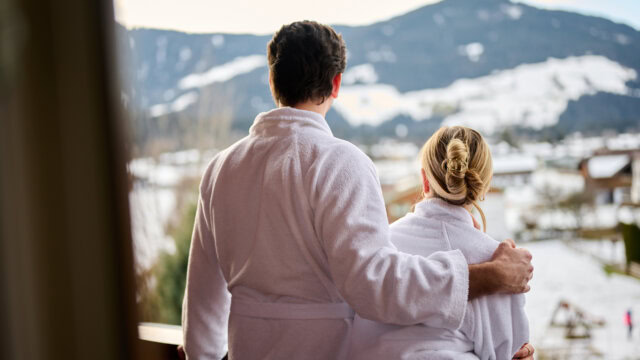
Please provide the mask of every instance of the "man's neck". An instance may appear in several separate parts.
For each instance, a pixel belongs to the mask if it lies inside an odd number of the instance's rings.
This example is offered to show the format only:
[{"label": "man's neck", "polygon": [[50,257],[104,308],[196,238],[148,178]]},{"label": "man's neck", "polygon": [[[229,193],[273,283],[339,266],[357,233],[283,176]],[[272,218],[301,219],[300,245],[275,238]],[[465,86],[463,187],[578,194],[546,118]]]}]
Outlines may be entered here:
[{"label": "man's neck", "polygon": [[330,97],[323,102],[319,104],[315,101],[311,100],[296,104],[291,107],[302,110],[311,111],[319,114],[324,117],[331,106],[332,100]]}]

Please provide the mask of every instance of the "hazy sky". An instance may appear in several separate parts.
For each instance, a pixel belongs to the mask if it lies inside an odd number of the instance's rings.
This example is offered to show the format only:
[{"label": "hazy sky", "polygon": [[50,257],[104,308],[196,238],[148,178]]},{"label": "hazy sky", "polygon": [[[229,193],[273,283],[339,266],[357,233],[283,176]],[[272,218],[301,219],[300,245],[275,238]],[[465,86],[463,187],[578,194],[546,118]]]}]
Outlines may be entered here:
[{"label": "hazy sky", "polygon": [[[368,24],[393,17],[427,4],[438,2],[440,0],[395,0],[391,1],[363,0],[334,0],[312,1],[290,0],[227,0],[223,1],[205,0],[114,0],[117,20],[129,27],[146,27],[172,29],[193,32],[258,33],[263,34],[275,32],[282,24],[304,19],[315,20],[323,23],[357,25]],[[622,22],[640,29],[640,0],[515,0],[541,7],[568,10],[605,17],[618,22]]]}]

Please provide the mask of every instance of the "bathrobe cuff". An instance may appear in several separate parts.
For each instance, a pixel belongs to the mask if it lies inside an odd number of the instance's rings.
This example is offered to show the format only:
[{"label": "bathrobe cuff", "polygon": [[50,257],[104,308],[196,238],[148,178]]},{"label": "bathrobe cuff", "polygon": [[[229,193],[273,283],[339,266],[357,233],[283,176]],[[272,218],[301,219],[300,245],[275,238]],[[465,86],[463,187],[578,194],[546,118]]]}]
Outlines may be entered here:
[{"label": "bathrobe cuff", "polygon": [[469,270],[467,261],[462,252],[458,249],[449,252],[451,255],[452,269],[454,274],[453,278],[452,297],[451,307],[446,320],[447,328],[457,330],[462,327],[468,302],[469,286]]}]

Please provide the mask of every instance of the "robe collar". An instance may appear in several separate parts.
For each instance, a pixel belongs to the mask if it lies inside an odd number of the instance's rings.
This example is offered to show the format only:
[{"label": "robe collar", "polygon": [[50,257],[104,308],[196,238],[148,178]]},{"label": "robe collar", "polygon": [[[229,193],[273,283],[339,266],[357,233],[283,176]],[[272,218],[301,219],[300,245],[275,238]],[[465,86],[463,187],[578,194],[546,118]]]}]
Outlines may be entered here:
[{"label": "robe collar", "polygon": [[312,127],[320,130],[331,136],[333,136],[331,129],[323,116],[315,112],[288,107],[281,107],[270,111],[261,113],[255,118],[254,122],[249,131],[251,135],[255,135],[263,133],[273,126],[280,127]]},{"label": "robe collar", "polygon": [[416,204],[414,213],[420,216],[434,219],[445,220],[449,220],[454,219],[473,226],[473,220],[471,214],[464,207],[450,204],[444,200],[439,198],[429,198],[423,200]]}]

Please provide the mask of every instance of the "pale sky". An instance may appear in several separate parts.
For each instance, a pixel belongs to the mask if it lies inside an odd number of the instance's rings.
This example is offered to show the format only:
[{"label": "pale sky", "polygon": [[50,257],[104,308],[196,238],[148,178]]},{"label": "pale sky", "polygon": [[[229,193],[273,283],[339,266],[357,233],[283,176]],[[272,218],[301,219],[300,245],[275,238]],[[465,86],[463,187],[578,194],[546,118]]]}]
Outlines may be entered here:
[{"label": "pale sky", "polygon": [[[128,27],[144,27],[179,30],[189,32],[209,33],[213,32],[270,34],[274,32],[283,24],[305,19],[331,24],[358,25],[368,24],[387,19],[440,0],[333,0],[311,1],[289,0],[115,0],[116,19]],[[541,7],[568,10],[604,17],[633,26],[640,30],[640,0],[513,0]]]}]

